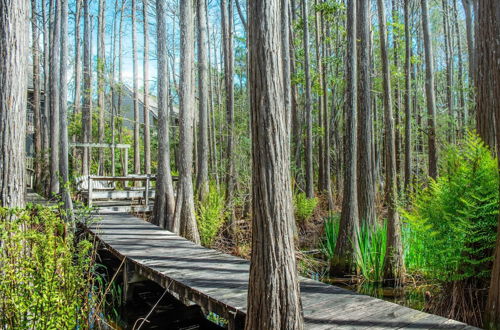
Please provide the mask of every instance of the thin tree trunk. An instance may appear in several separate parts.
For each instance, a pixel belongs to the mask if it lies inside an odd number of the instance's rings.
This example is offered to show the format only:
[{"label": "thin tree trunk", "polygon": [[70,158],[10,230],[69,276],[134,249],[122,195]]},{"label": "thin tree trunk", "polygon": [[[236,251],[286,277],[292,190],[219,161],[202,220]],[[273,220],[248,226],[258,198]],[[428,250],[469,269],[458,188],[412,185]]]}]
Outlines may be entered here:
[{"label": "thin tree trunk", "polygon": [[50,151],[50,194],[59,194],[60,190],[59,177],[59,159],[60,127],[59,104],[60,82],[60,51],[61,33],[60,29],[61,17],[61,0],[56,0],[55,5],[53,37],[51,42],[50,73],[50,88],[51,128]]},{"label": "thin tree trunk", "polygon": [[31,0],[31,6],[32,44],[33,70],[33,95],[34,125],[34,140],[35,162],[34,175],[36,191],[40,191],[42,184],[42,139],[41,96],[40,69],[39,42],[38,19],[37,17],[38,13],[36,0]]},{"label": "thin tree trunk", "polygon": [[372,149],[373,139],[373,133],[372,128],[373,122],[373,118],[371,106],[371,90],[370,31],[371,22],[370,5],[367,1],[360,1],[358,9],[357,33],[359,42],[358,55],[359,76],[358,87],[359,112],[358,123],[358,162],[357,166],[358,174],[358,194],[359,216],[360,221],[370,227],[374,226],[376,222],[375,199],[374,165]]},{"label": "thin tree trunk", "polygon": [[[105,54],[105,14],[106,0],[99,0],[98,30],[98,55],[97,59],[98,99],[99,116],[98,133],[98,143],[104,143],[105,133],[104,111],[105,109],[105,80],[104,75],[106,63]],[[99,175],[104,175],[104,148],[98,148],[98,169]]]},{"label": "thin tree trunk", "polygon": [[[81,18],[82,0],[76,0],[75,25],[75,68],[74,66],[75,74],[75,89],[73,103],[73,118],[75,119],[81,111],[82,80],[82,71],[81,48],[81,37],[80,26]],[[73,158],[76,160],[78,154],[77,152],[77,148],[73,148]],[[76,134],[72,136],[72,141],[74,144],[77,140]]]},{"label": "thin tree trunk", "polygon": [[61,45],[60,68],[60,91],[59,100],[60,122],[60,160],[59,169],[63,185],[62,190],[62,198],[66,212],[65,216],[66,220],[72,220],[72,201],[70,193],[69,170],[69,161],[68,157],[69,153],[68,125],[67,110],[68,89],[67,80],[68,41],[68,0],[61,0],[61,32]]},{"label": "thin tree trunk", "polygon": [[230,210],[231,210],[230,221],[231,226],[233,227],[234,215],[232,204],[235,186],[234,149],[234,98],[233,73],[234,69],[233,46],[233,10],[232,1],[221,0],[222,26],[224,61],[224,73],[226,97],[226,111],[227,137],[226,158],[227,162],[226,171],[226,202]]},{"label": "thin tree trunk", "polygon": [[[397,188],[399,192],[401,184],[400,180],[401,166],[401,158],[400,156],[402,148],[401,145],[400,126],[401,94],[400,90],[399,81],[395,80],[394,96],[395,100],[394,105],[395,106],[394,113],[395,124],[394,128],[395,134],[395,146],[396,168],[396,172]],[[399,23],[398,0],[392,0],[392,20],[394,25],[392,29],[393,49],[393,55],[394,65],[396,73],[399,73],[400,69],[399,52],[399,48],[398,50],[400,36],[397,28],[396,27]]]},{"label": "thin tree trunk", "polygon": [[136,0],[131,0],[132,34],[133,70],[133,102],[134,122],[133,137],[134,148],[133,146],[134,154],[134,174],[140,174],[140,135],[140,124],[138,92],[138,69],[137,42],[136,19]]},{"label": "thin tree trunk", "polygon": [[[179,5],[180,11],[181,39],[181,77],[179,95],[180,105],[179,109],[180,113],[179,124],[180,131],[179,154],[179,176],[178,193],[176,205],[176,217],[180,217],[178,226],[180,235],[198,244],[200,243],[200,239],[195,216],[194,199],[194,192],[192,178],[193,148],[194,124],[194,109],[193,104],[194,98],[193,87],[192,70],[194,59],[193,45],[194,37],[193,0],[181,0]],[[178,227],[175,223],[173,227]]]},{"label": "thin tree trunk", "polygon": [[473,9],[472,6],[472,0],[461,0],[464,8],[466,25],[467,45],[468,49],[469,69],[469,75],[468,80],[470,86],[473,86],[475,77],[474,73],[475,67],[475,53],[474,48],[475,50],[474,39],[474,28],[472,16]]},{"label": "thin tree trunk", "polygon": [[406,191],[408,191],[411,183],[412,172],[411,163],[411,150],[412,146],[411,135],[411,47],[410,24],[410,0],[405,0],[404,5],[405,42],[405,95],[404,93],[405,102],[405,176],[404,186]]},{"label": "thin tree trunk", "polygon": [[[249,5],[250,103],[251,107],[253,183],[253,238],[248,297],[248,308],[245,329],[303,329],[303,320],[300,297],[299,282],[295,261],[293,226],[294,220],[290,176],[289,123],[287,119],[285,97],[286,89],[283,85],[284,77],[282,58],[276,54],[282,54],[283,42],[289,42],[281,35],[282,11],[278,0],[252,0]],[[280,2],[286,8],[287,0]]]},{"label": "thin tree trunk", "polygon": [[305,85],[305,99],[306,131],[305,156],[306,160],[305,176],[306,178],[306,195],[309,199],[314,197],[313,170],[313,147],[312,118],[312,106],[310,70],[309,47],[309,32],[308,17],[309,13],[308,4],[308,0],[302,0],[302,14],[304,25],[303,37],[304,57]]},{"label": "thin tree trunk", "polygon": [[443,18],[443,24],[445,47],[446,76],[446,99],[448,111],[448,143],[455,143],[455,114],[453,102],[453,54],[451,38],[451,33],[449,19],[449,13],[448,0],[442,0]]},{"label": "thin tree trunk", "polygon": [[205,0],[197,0],[197,14],[198,42],[198,92],[199,118],[198,141],[198,156],[197,173],[196,190],[199,201],[204,201],[209,189],[208,182],[208,153],[209,149],[208,142],[208,92],[209,84],[208,79],[207,56],[207,42],[206,9],[206,4]]},{"label": "thin tree trunk", "polygon": [[25,207],[25,151],[26,117],[27,73],[29,47],[29,9],[27,1],[19,1],[8,0],[0,2],[0,52],[0,207]]},{"label": "thin tree trunk", "polygon": [[460,33],[459,22],[459,17],[457,7],[457,0],[453,0],[453,11],[455,35],[457,41],[458,67],[458,88],[460,105],[460,117],[458,133],[460,138],[464,136],[468,121],[467,110],[465,106],[464,79],[463,78],[464,75],[463,70],[462,45],[462,37]]},{"label": "thin tree trunk", "polygon": [[342,208],[338,238],[335,249],[335,255],[332,265],[331,272],[338,275],[349,274],[354,268],[354,262],[357,251],[357,234],[359,230],[359,219],[357,193],[357,122],[358,107],[357,102],[357,30],[356,26],[357,20],[357,0],[349,0],[347,6],[347,47],[346,70],[346,94],[345,111],[346,115],[345,154],[344,184]]},{"label": "thin tree trunk", "polygon": [[[50,95],[50,67],[49,63],[50,55],[50,35],[49,31],[50,23],[50,13],[46,15],[46,6],[43,0],[42,3],[42,13],[44,24],[43,40],[44,42],[44,56],[43,62],[44,72],[44,104],[42,116],[42,142],[43,158],[42,181],[46,182],[48,177],[49,152],[50,146],[50,125],[49,121],[50,115],[50,101],[49,103]],[[46,183],[45,193],[47,193],[50,185]]]},{"label": "thin tree trunk", "polygon": [[428,0],[421,0],[422,15],[422,23],[424,39],[425,60],[426,74],[425,84],[427,108],[428,112],[428,126],[427,130],[428,142],[428,173],[431,178],[436,179],[438,174],[437,163],[436,131],[436,116],[435,95],[434,72],[432,44],[428,10]]},{"label": "thin tree trunk", "polygon": [[390,70],[387,48],[386,25],[386,20],[384,4],[384,0],[377,0],[378,6],[379,27],[380,33],[380,44],[382,64],[384,99],[384,124],[385,142],[386,146],[385,150],[386,160],[385,164],[386,168],[386,185],[385,202],[388,208],[387,231],[387,256],[385,266],[385,280],[394,280],[397,285],[402,284],[404,275],[403,252],[402,247],[400,221],[397,209],[397,177],[396,156],[395,135],[394,118],[392,110]]},{"label": "thin tree trunk", "polygon": [[144,98],[143,102],[144,122],[144,153],[145,173],[150,175],[151,171],[151,149],[150,126],[149,103],[149,40],[148,11],[148,0],[143,0],[144,36],[144,57],[143,61],[144,79]]},{"label": "thin tree trunk", "polygon": [[[84,82],[83,97],[82,118],[83,140],[84,143],[92,143],[92,81],[91,42],[91,21],[89,5],[89,1],[83,1],[84,13],[84,59],[83,78]],[[90,172],[90,166],[91,150],[87,147],[83,147],[82,174],[87,176]]]},{"label": "thin tree trunk", "polygon": [[158,225],[169,230],[173,230],[173,220],[175,204],[174,193],[170,164],[169,114],[168,105],[169,100],[168,96],[169,82],[167,59],[166,20],[166,10],[164,1],[156,1],[157,40],[158,76],[158,166],[157,175],[156,192],[153,215],[154,222]]}]

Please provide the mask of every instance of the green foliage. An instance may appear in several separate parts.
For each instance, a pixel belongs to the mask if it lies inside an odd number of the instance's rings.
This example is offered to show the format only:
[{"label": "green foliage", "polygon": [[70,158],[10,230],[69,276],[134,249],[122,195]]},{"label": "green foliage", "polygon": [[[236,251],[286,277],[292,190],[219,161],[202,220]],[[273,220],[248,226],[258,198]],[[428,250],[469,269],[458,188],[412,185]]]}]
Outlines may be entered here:
[{"label": "green foliage", "polygon": [[202,245],[209,247],[211,246],[226,218],[225,203],[224,195],[219,192],[215,184],[211,183],[209,188],[209,192],[204,202],[198,204],[197,215],[197,221]]},{"label": "green foliage", "polygon": [[39,206],[29,206],[25,209],[12,209],[0,208],[0,328],[19,329],[65,329],[88,328],[97,295],[93,293],[93,260],[94,252],[92,243],[86,240],[76,241],[70,229],[71,224],[65,223],[55,209]]},{"label": "green foliage", "polygon": [[384,264],[386,255],[387,237],[387,223],[385,220],[383,224],[376,224],[374,228],[363,224],[357,234],[357,250],[356,263],[364,279],[370,282],[382,282],[384,278]]},{"label": "green foliage", "polygon": [[311,198],[307,198],[305,193],[302,192],[295,195],[294,197],[295,215],[297,220],[301,222],[305,222],[311,218],[316,208],[318,201],[315,197]]},{"label": "green foliage", "polygon": [[339,226],[340,222],[339,219],[339,215],[333,216],[327,218],[324,223],[324,227],[325,237],[322,243],[322,247],[323,253],[327,256],[328,260],[333,259],[335,251],[336,244],[339,232]]},{"label": "green foliage", "polygon": [[491,152],[477,136],[469,134],[462,145],[449,147],[444,156],[441,166],[441,176],[426,188],[417,192],[413,198],[411,211],[402,212],[407,224],[403,231],[405,244],[405,257],[407,268],[411,271],[418,271],[430,277],[445,281],[459,280],[471,277],[487,278],[489,274],[496,234],[498,206],[498,172],[496,159],[491,156]]}]

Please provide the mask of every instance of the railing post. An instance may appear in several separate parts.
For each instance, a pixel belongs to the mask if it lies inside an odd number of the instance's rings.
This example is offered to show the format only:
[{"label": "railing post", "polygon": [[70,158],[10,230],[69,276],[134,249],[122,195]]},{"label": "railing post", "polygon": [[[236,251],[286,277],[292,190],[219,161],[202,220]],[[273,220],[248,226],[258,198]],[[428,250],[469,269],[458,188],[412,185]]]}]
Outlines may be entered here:
[{"label": "railing post", "polygon": [[145,204],[147,211],[149,207],[149,188],[150,178],[150,174],[147,174],[146,179],[145,196]]},{"label": "railing post", "polygon": [[88,207],[92,207],[92,179],[90,175],[88,177]]}]

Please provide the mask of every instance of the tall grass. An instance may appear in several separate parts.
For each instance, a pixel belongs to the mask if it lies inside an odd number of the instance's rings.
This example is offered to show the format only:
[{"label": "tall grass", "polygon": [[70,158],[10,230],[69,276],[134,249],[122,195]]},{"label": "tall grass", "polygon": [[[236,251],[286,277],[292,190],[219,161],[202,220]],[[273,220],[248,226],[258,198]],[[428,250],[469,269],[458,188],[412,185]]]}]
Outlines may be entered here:
[{"label": "tall grass", "polygon": [[223,194],[218,191],[216,184],[210,183],[209,192],[204,202],[198,204],[197,213],[197,221],[202,245],[209,247],[212,245],[224,222],[227,216],[227,213],[225,209],[225,199]]},{"label": "tall grass", "polygon": [[364,279],[370,282],[382,282],[384,279],[384,265],[386,256],[387,238],[387,223],[385,220],[382,224],[376,224],[374,228],[363,224],[358,231],[357,236],[357,245],[356,264],[360,272]]},{"label": "tall grass", "polygon": [[335,216],[331,216],[325,219],[324,226],[325,239],[322,242],[321,248],[323,252],[329,260],[333,259],[334,255],[339,232],[339,215]]}]

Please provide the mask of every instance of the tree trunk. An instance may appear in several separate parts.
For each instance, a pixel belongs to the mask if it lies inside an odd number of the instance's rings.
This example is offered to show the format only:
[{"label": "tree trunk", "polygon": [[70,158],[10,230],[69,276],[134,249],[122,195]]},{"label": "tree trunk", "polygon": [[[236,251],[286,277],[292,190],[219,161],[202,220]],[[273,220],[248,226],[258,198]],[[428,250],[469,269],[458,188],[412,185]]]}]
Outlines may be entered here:
[{"label": "tree trunk", "polygon": [[357,251],[357,234],[359,230],[359,219],[357,193],[357,142],[358,138],[357,133],[357,115],[358,111],[357,100],[357,36],[356,32],[357,12],[357,0],[349,0],[347,6],[347,41],[346,78],[346,92],[345,111],[346,115],[345,158],[343,199],[338,239],[335,248],[335,256],[332,264],[331,273],[341,275],[350,274],[354,269],[354,262]]},{"label": "tree trunk", "polygon": [[425,59],[426,74],[425,85],[428,116],[428,129],[427,133],[428,139],[428,173],[431,178],[436,179],[438,174],[437,163],[436,131],[436,118],[435,93],[434,74],[433,55],[431,35],[428,10],[428,0],[421,0],[422,15],[422,23],[424,39]]},{"label": "tree trunk", "polygon": [[157,40],[158,76],[158,164],[155,201],[154,206],[153,217],[155,224],[172,231],[173,229],[173,218],[175,205],[174,192],[171,173],[170,162],[169,120],[168,101],[169,77],[168,73],[167,56],[166,23],[166,10],[164,1],[156,1]]},{"label": "tree trunk", "polygon": [[34,178],[36,191],[40,191],[42,184],[42,139],[41,96],[40,69],[39,42],[38,19],[37,17],[38,13],[36,0],[31,0],[31,6],[32,46],[33,68],[33,97],[32,104],[34,115],[34,149],[35,153],[34,174]]},{"label": "tree trunk", "polygon": [[402,284],[404,275],[403,251],[402,247],[400,221],[397,209],[397,177],[396,156],[395,135],[394,118],[392,108],[390,70],[387,48],[386,23],[384,0],[377,0],[378,6],[380,45],[382,64],[384,99],[384,124],[385,142],[386,146],[385,151],[386,159],[385,164],[386,182],[385,203],[388,207],[387,232],[387,256],[385,264],[385,280],[394,280],[397,285]]},{"label": "tree trunk", "polygon": [[376,222],[375,201],[375,193],[373,150],[372,146],[373,142],[373,133],[372,129],[373,121],[373,116],[371,106],[371,83],[370,36],[371,16],[369,3],[365,1],[360,1],[358,9],[357,32],[359,42],[358,55],[359,76],[358,87],[359,112],[358,125],[358,179],[358,194],[359,216],[360,221],[370,227],[374,226]]},{"label": "tree trunk", "polygon": [[312,110],[311,87],[309,49],[309,34],[308,17],[309,13],[308,4],[308,0],[302,0],[302,13],[304,25],[303,37],[304,57],[305,85],[305,101],[306,131],[305,156],[306,160],[305,176],[306,178],[306,194],[307,198],[314,198],[313,173],[313,147],[312,118]]},{"label": "tree trunk", "polygon": [[469,76],[468,78],[470,86],[473,86],[475,77],[474,73],[475,69],[475,54],[474,47],[475,49],[474,40],[474,28],[472,16],[473,9],[472,6],[472,0],[461,0],[464,8],[466,25],[467,45],[468,49],[469,69]]},{"label": "tree trunk", "polygon": [[43,157],[42,180],[45,184],[44,193],[47,193],[50,187],[48,170],[50,142],[50,101],[49,103],[50,96],[50,63],[49,61],[50,57],[50,35],[49,31],[50,23],[50,11],[47,16],[45,1],[42,1],[42,13],[44,24],[43,40],[44,44],[43,58],[44,78],[43,85],[44,83],[44,105],[42,115],[42,143]]},{"label": "tree trunk", "polygon": [[60,82],[60,38],[61,34],[60,30],[61,16],[61,0],[56,0],[55,5],[53,36],[51,41],[50,72],[50,91],[51,127],[50,150],[50,194],[59,194],[60,190],[59,177],[59,164],[60,130],[59,104]]},{"label": "tree trunk", "polygon": [[404,95],[405,101],[405,172],[404,183],[405,191],[409,191],[412,176],[411,157],[411,150],[412,146],[411,135],[411,46],[410,23],[410,0],[405,0],[404,5],[405,42],[405,93]]},{"label": "tree trunk", "polygon": [[68,44],[68,0],[61,0],[61,45],[60,68],[60,91],[59,100],[60,122],[60,160],[59,169],[63,185],[62,190],[62,198],[66,212],[65,217],[68,220],[72,219],[72,201],[70,193],[69,170],[69,161],[68,157],[69,153],[68,127],[67,108],[68,91],[67,76]]},{"label": "tree trunk", "polygon": [[234,211],[232,208],[232,204],[234,192],[235,180],[234,155],[234,99],[233,76],[234,67],[233,48],[233,10],[232,1],[221,0],[221,14],[223,42],[224,62],[224,73],[226,97],[226,110],[227,132],[227,138],[226,157],[227,161],[226,174],[226,199],[227,205],[231,211],[230,220],[231,226],[233,225],[234,215]]},{"label": "tree trunk", "polygon": [[0,52],[0,207],[24,207],[25,201],[25,152],[27,76],[29,41],[28,29],[29,23],[29,9],[27,1],[16,1],[9,0],[0,2]]},{"label": "tree trunk", "polygon": [[458,66],[458,85],[460,113],[459,120],[459,126],[458,133],[459,137],[463,137],[465,134],[468,121],[467,110],[465,106],[464,79],[463,69],[462,46],[462,37],[460,33],[459,22],[459,16],[457,8],[457,0],[453,0],[453,11],[455,35],[457,42]]},{"label": "tree trunk", "polygon": [[[193,0],[180,0],[180,11],[181,39],[181,77],[179,95],[180,105],[179,109],[180,113],[179,124],[180,133],[179,152],[179,176],[178,193],[176,205],[176,217],[179,217],[180,221],[178,226],[180,235],[198,244],[200,243],[200,239],[195,216],[194,199],[194,193],[192,177],[194,122],[194,110],[193,103],[194,99],[192,75],[192,70],[194,59],[194,53],[193,49],[194,35]],[[175,223],[173,227],[178,227]]]},{"label": "tree trunk", "polygon": [[[285,105],[285,89],[283,85],[283,67],[280,56],[283,39],[280,23],[282,19],[279,0],[252,0],[249,4],[249,34],[250,74],[249,79],[251,112],[253,168],[253,221],[252,256],[249,281],[248,306],[245,329],[303,329],[303,324],[298,277],[295,261],[293,230],[294,220],[290,179],[289,130]],[[282,6],[286,6],[287,1],[282,1]]]},{"label": "tree trunk", "polygon": [[207,60],[207,47],[206,4],[205,0],[197,0],[197,8],[198,50],[198,87],[199,115],[198,144],[198,156],[197,173],[196,190],[199,201],[204,201],[209,189],[208,182],[208,153],[209,149],[208,142],[208,90],[209,86]]},{"label": "tree trunk", "polygon": [[[478,7],[478,16],[477,18],[479,27],[478,32],[478,82],[482,82],[478,89],[477,100],[477,108],[489,108],[491,112],[495,112],[496,118],[500,118],[500,83],[500,2],[492,0],[488,1],[484,0],[479,2]],[[495,257],[491,274],[491,280],[486,308],[486,320],[485,325],[492,329],[500,329],[500,216],[496,244]],[[500,122],[496,121],[496,133],[497,145],[500,146]]]},{"label": "tree trunk", "polygon": [[150,132],[149,99],[149,43],[148,8],[148,0],[143,0],[144,36],[144,57],[143,61],[144,79],[144,99],[143,103],[144,121],[144,151],[145,173],[150,175],[151,171],[151,143]]},{"label": "tree trunk", "polygon": [[446,100],[448,111],[448,143],[455,143],[455,112],[453,106],[453,54],[451,38],[451,32],[449,18],[449,13],[448,0],[442,0],[443,18],[443,24],[445,47],[446,76]]},{"label": "tree trunk", "polygon": [[[83,78],[84,82],[83,97],[82,118],[83,140],[84,143],[92,143],[92,75],[91,32],[91,21],[89,5],[88,1],[83,1],[84,13],[84,59]],[[90,175],[90,162],[91,156],[90,154],[91,150],[87,147],[83,147],[82,174],[85,175]]]},{"label": "tree trunk", "polygon": [[134,153],[134,173],[139,175],[141,170],[140,157],[140,124],[138,92],[138,68],[137,43],[136,18],[136,0],[131,0],[132,34],[133,70],[133,96],[134,128],[133,132],[134,138],[133,137],[134,147],[133,146]]},{"label": "tree trunk", "polygon": [[[105,14],[106,0],[99,0],[98,30],[98,54],[97,58],[98,100],[99,115],[98,134],[98,143],[104,143],[105,133],[104,111],[105,109],[105,76],[104,78],[106,64],[105,53]],[[98,148],[98,171],[99,175],[104,175],[104,148]]]},{"label": "tree trunk", "polygon": [[[75,68],[74,66],[75,74],[75,87],[73,105],[73,119],[81,112],[82,78],[82,71],[81,48],[81,35],[80,30],[81,14],[82,0],[76,0],[75,25]],[[76,160],[78,154],[77,148],[73,148],[73,158]],[[77,141],[77,137],[75,134],[72,138],[72,142],[74,143]]]}]

